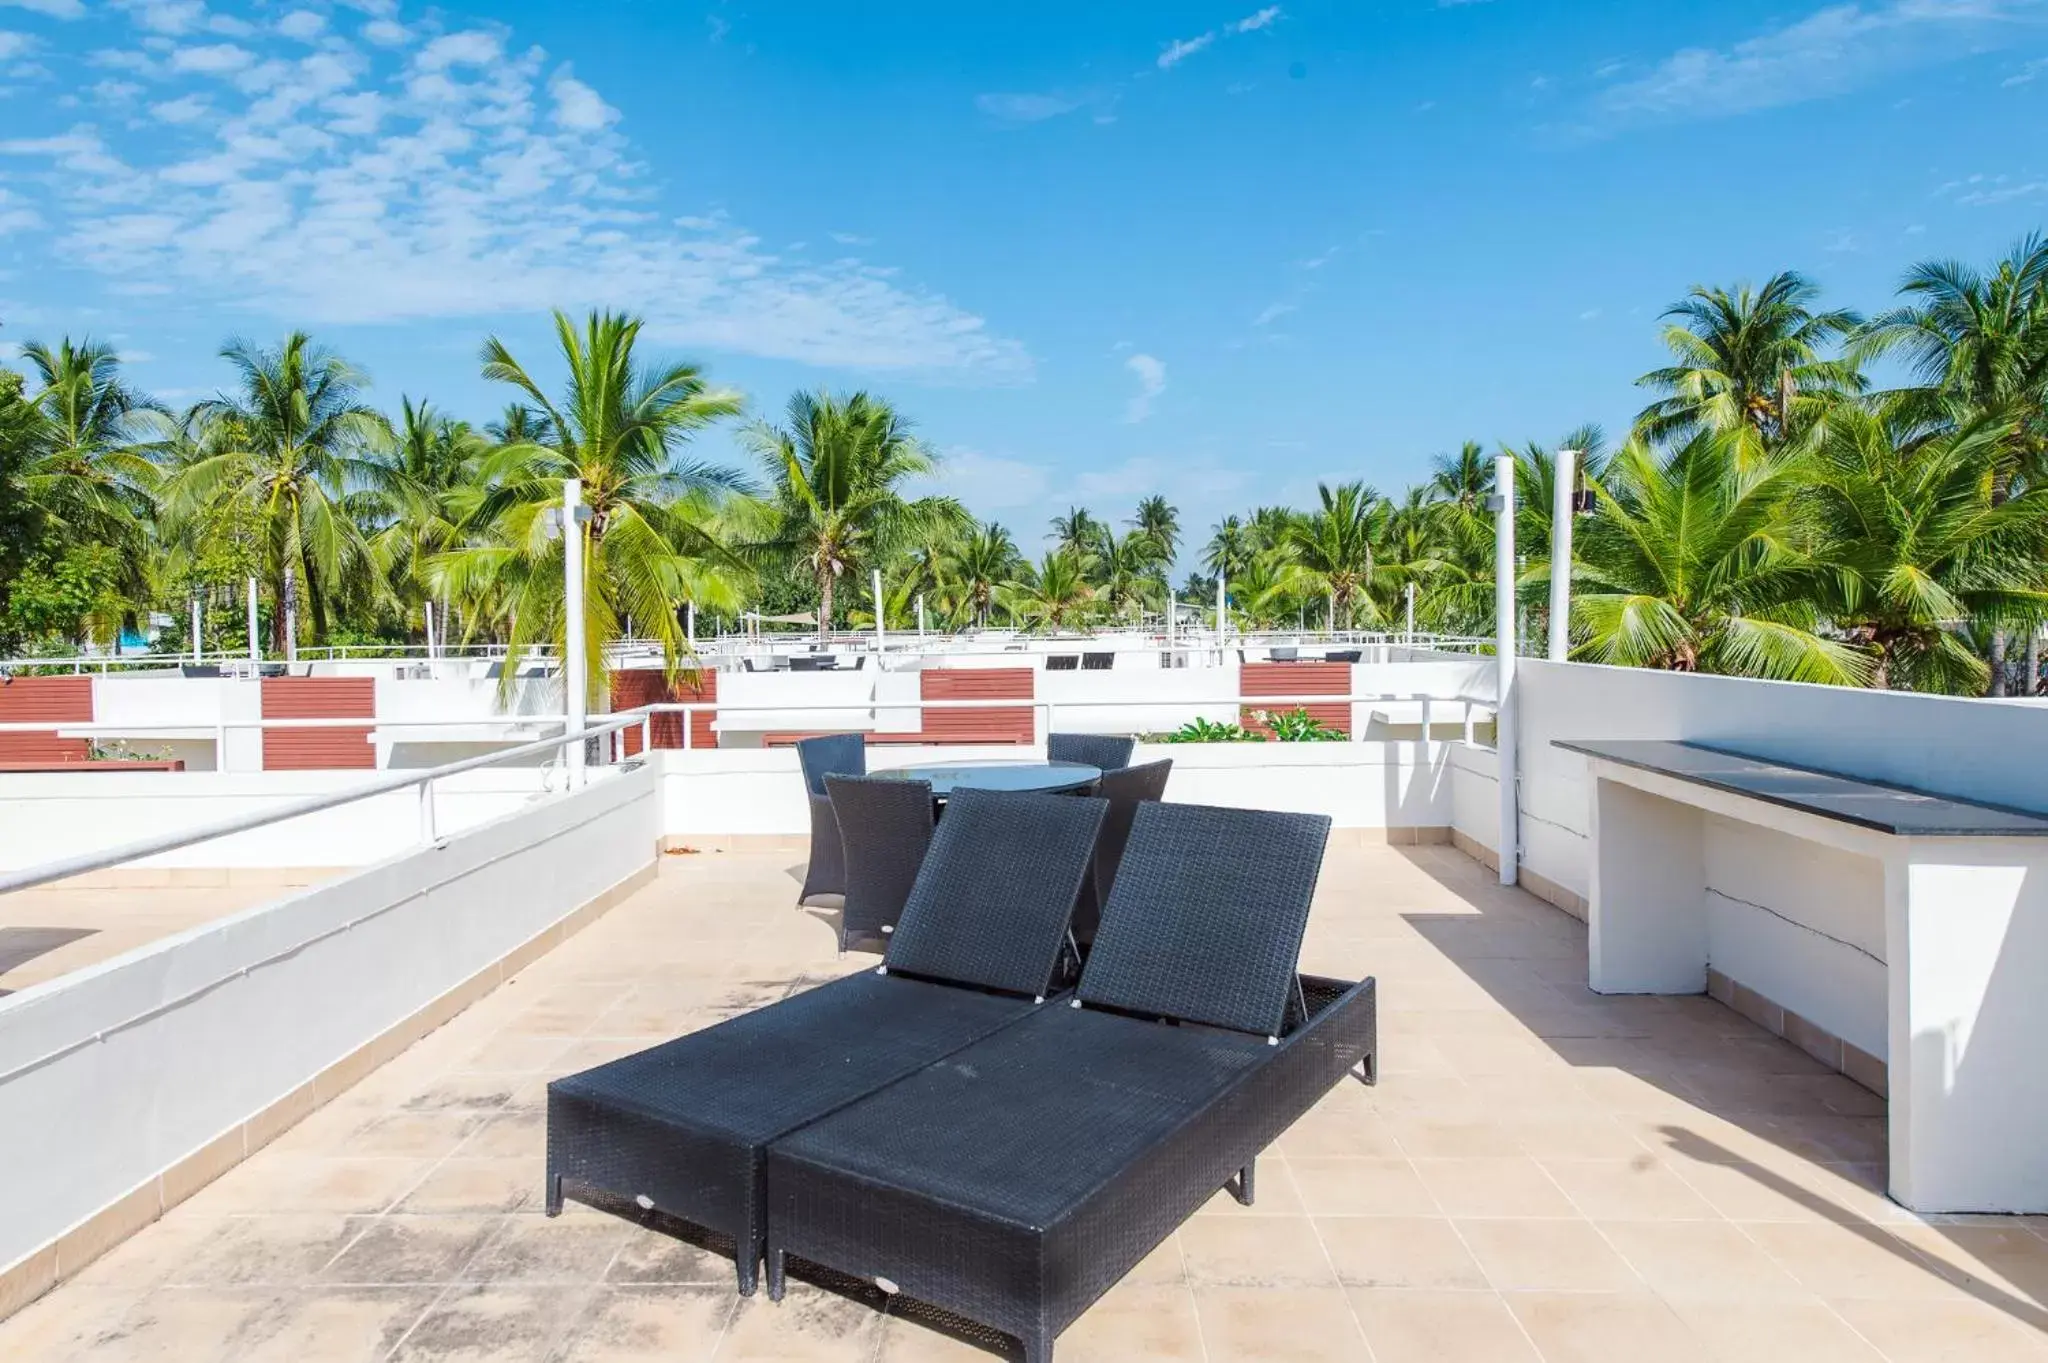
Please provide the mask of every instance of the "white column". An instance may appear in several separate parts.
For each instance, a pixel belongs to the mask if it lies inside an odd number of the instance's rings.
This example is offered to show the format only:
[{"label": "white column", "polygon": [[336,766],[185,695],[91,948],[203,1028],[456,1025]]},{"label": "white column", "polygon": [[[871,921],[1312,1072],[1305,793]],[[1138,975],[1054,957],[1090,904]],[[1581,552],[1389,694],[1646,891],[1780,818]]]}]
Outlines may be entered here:
[{"label": "white column", "polygon": [[247,581],[247,624],[249,656],[252,663],[260,663],[262,655],[259,630],[258,609],[258,586],[256,578],[252,576]]},{"label": "white column", "polygon": [[1579,451],[1559,450],[1555,455],[1550,592],[1548,659],[1553,662],[1565,662],[1569,654],[1572,546],[1576,508],[1574,495]]},{"label": "white column", "polygon": [[190,614],[191,623],[192,654],[195,665],[200,663],[203,658],[202,629],[202,607],[200,595],[195,593],[191,600]]},{"label": "white column", "polygon": [[1216,612],[1216,624],[1219,651],[1224,647],[1227,613],[1227,579],[1225,573],[1219,568],[1217,579]]},{"label": "white column", "polygon": [[[567,732],[573,735],[585,731],[588,682],[585,625],[584,549],[581,517],[581,479],[565,479],[561,514],[564,545],[565,641],[563,667]],[[585,761],[585,744],[579,741],[566,744],[567,766],[571,784],[581,783]]]},{"label": "white column", "polygon": [[876,647],[878,654],[885,650],[885,630],[882,573],[878,568],[871,571],[871,587],[873,598]]},{"label": "white column", "polygon": [[686,602],[686,640],[689,650],[694,653],[696,648],[696,608],[693,601]]},{"label": "white column", "polygon": [[425,628],[426,658],[430,661],[437,657],[435,643],[436,643],[434,613],[434,603],[430,599],[423,604],[423,617]]},{"label": "white column", "polygon": [[927,627],[926,620],[925,598],[923,592],[916,595],[916,610],[918,635],[920,643],[924,641]]},{"label": "white column", "polygon": [[1592,785],[1588,924],[1589,987],[1602,994],[1691,994],[1705,991],[1708,960],[1708,923],[1702,811],[1602,777],[1597,770],[1588,770]]},{"label": "white column", "polygon": [[1415,639],[1415,616],[1416,594],[1415,585],[1412,581],[1406,584],[1405,597],[1405,638],[1408,645],[1412,647]]},{"label": "white column", "polygon": [[1516,885],[1518,877],[1518,836],[1517,743],[1514,690],[1516,622],[1515,611],[1515,522],[1514,461],[1512,455],[1501,455],[1496,460],[1496,549],[1497,757],[1499,788],[1499,880],[1504,885]]}]

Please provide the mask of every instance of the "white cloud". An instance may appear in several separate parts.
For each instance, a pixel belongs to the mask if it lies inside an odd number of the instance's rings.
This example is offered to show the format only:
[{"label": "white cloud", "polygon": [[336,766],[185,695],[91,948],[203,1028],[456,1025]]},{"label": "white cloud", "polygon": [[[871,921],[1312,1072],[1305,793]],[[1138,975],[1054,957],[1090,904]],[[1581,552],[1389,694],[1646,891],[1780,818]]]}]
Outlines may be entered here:
[{"label": "white cloud", "polygon": [[1217,35],[1211,30],[1190,39],[1176,39],[1169,43],[1158,56],[1156,63],[1160,69],[1168,69],[1213,44]]},{"label": "white cloud", "polygon": [[311,41],[323,33],[328,25],[325,17],[316,12],[308,10],[297,10],[284,15],[276,24],[277,31],[286,37],[302,41]]},{"label": "white cloud", "polygon": [[402,24],[387,18],[378,18],[363,26],[361,33],[364,38],[374,44],[384,47],[402,46],[410,40],[411,34]]},{"label": "white cloud", "polygon": [[2004,87],[2014,87],[2030,83],[2037,79],[2044,71],[2048,71],[2048,59],[2035,59],[2025,63],[2018,72],[2001,82]]},{"label": "white cloud", "polygon": [[1085,101],[1080,97],[1055,92],[1051,93],[984,93],[976,97],[976,107],[985,114],[1005,122],[1020,123],[1037,122],[1067,114],[1081,107]]},{"label": "white cloud", "polygon": [[952,495],[979,515],[1038,505],[1051,489],[1051,471],[1047,466],[990,454],[964,447],[945,450],[935,474],[917,480],[914,486],[915,495]]},{"label": "white cloud", "polygon": [[147,31],[174,36],[190,32],[199,27],[206,17],[206,6],[199,0],[145,0],[130,7],[136,23]]},{"label": "white cloud", "polygon": [[1721,48],[1689,48],[1671,55],[1644,76],[1610,86],[1596,101],[1596,112],[1612,121],[1720,117],[1834,96],[1876,80],[1887,73],[2001,46],[2023,31],[2018,21],[2040,15],[2044,0],[1889,0],[1885,3],[1830,5],[1784,26]]},{"label": "white cloud", "polygon": [[1252,325],[1256,328],[1264,328],[1283,316],[1298,311],[1298,305],[1292,302],[1274,302],[1263,309],[1253,318]]},{"label": "white cloud", "polygon": [[37,41],[31,36],[23,33],[8,31],[0,31],[0,61],[8,61],[18,59],[34,49]]},{"label": "white cloud", "polygon": [[1231,31],[1237,33],[1247,33],[1264,29],[1270,26],[1282,16],[1282,8],[1276,4],[1262,9],[1228,26]]},{"label": "white cloud", "polygon": [[496,35],[479,30],[467,30],[435,38],[422,49],[416,63],[423,71],[438,72],[459,65],[486,65],[497,61],[503,54],[502,42]]},{"label": "white cloud", "polygon": [[0,7],[15,7],[62,20],[75,20],[83,17],[86,12],[82,0],[0,0]]},{"label": "white cloud", "polygon": [[1183,525],[1207,524],[1207,520],[1191,513],[1191,503],[1202,504],[1235,493],[1250,481],[1250,472],[1241,468],[1222,466],[1212,462],[1139,456],[1110,467],[1083,472],[1075,478],[1075,491],[1083,498],[1121,501],[1162,492],[1181,509]]},{"label": "white cloud", "polygon": [[150,106],[150,113],[159,121],[169,124],[180,125],[195,122],[206,116],[211,111],[208,101],[204,96],[193,94]]},{"label": "white cloud", "polygon": [[1124,366],[1138,378],[1139,390],[1127,403],[1124,418],[1127,423],[1139,423],[1151,416],[1153,402],[1166,389],[1166,367],[1163,362],[1146,353],[1135,353],[1126,358]]},{"label": "white cloud", "polygon": [[550,91],[555,101],[555,120],[561,127],[581,131],[601,130],[619,118],[618,111],[606,104],[592,87],[574,78],[566,65],[550,81]]},{"label": "white cloud", "polygon": [[[237,44],[110,47],[90,54],[92,64],[153,80],[170,73],[205,80],[207,88],[155,103],[152,121],[2,140],[10,228],[35,216],[65,259],[102,277],[109,292],[180,296],[308,326],[494,319],[558,308],[625,307],[645,317],[650,341],[812,363],[1013,381],[1031,374],[1029,353],[950,300],[836,244],[824,263],[795,248],[772,248],[725,216],[683,216],[657,199],[601,92],[530,47],[511,50],[507,32],[466,29],[388,54],[368,43],[325,36],[310,53],[272,26]],[[199,143],[161,136],[165,121],[205,130]]]},{"label": "white cloud", "polygon": [[171,54],[170,65],[175,72],[220,75],[238,71],[249,66],[255,59],[252,53],[237,45],[225,43],[175,49]]}]

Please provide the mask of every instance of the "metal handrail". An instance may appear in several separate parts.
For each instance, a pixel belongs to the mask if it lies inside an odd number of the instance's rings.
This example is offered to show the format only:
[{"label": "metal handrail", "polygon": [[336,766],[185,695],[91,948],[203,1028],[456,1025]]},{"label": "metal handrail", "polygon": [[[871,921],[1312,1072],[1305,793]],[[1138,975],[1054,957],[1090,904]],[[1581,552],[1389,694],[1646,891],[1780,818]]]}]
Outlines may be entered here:
[{"label": "metal handrail", "polygon": [[228,818],[183,831],[129,843],[108,850],[75,856],[0,875],[0,894],[98,870],[342,806],[376,796],[417,786],[421,789],[422,830],[425,841],[435,841],[432,784],[437,780],[581,742],[645,722],[637,711],[587,726],[581,733],[557,735],[421,771],[410,771],[371,780],[350,789],[297,801],[284,806]]}]

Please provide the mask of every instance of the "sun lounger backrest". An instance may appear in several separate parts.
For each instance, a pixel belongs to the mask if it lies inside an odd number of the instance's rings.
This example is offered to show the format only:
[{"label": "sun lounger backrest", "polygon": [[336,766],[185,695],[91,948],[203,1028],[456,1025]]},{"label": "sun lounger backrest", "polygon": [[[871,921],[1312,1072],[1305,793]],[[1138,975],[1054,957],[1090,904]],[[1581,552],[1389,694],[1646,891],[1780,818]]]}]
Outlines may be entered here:
[{"label": "sun lounger backrest", "polygon": [[1331,821],[1326,816],[1147,802],[1139,807],[1077,994],[1083,1002],[1269,1036],[1280,1034],[1297,969],[1300,949]]},{"label": "sun lounger backrest", "polygon": [[952,794],[885,954],[886,968],[924,978],[1036,996],[1048,992],[1108,802],[1098,798],[960,790]]}]

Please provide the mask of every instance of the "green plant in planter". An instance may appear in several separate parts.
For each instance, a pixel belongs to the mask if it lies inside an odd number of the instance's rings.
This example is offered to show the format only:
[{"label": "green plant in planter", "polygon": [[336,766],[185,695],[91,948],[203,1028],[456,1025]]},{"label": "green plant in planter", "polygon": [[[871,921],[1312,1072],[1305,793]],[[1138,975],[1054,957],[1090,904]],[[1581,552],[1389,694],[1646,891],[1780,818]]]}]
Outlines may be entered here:
[{"label": "green plant in planter", "polygon": [[1324,724],[1309,713],[1306,708],[1298,708],[1280,713],[1264,711],[1254,712],[1256,718],[1271,729],[1276,740],[1282,742],[1338,742],[1349,741],[1343,732]]},{"label": "green plant in planter", "polygon": [[1238,725],[1199,718],[1184,725],[1178,730],[1165,736],[1162,741],[1169,743],[1235,743],[1264,741],[1263,736],[1245,729]]}]

